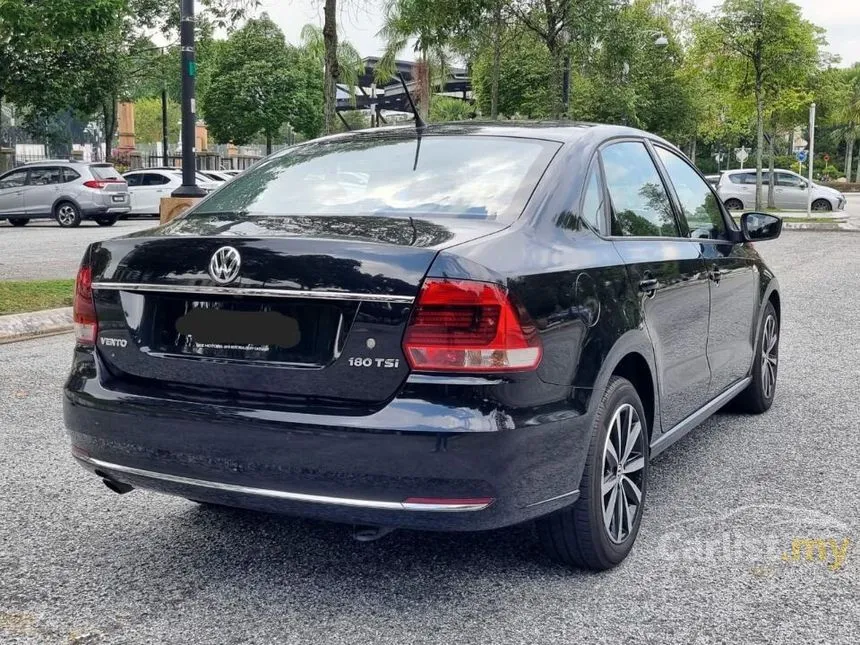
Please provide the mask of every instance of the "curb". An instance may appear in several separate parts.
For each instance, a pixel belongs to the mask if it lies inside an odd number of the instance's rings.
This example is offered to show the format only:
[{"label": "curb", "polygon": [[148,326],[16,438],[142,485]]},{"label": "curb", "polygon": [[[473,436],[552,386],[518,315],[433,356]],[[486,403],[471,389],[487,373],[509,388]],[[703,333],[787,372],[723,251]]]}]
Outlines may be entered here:
[{"label": "curb", "polygon": [[72,312],[72,307],[61,308],[28,313],[5,315],[0,316],[0,344],[24,340],[41,336],[68,332],[73,329]]},{"label": "curb", "polygon": [[855,228],[843,222],[826,223],[824,222],[811,222],[807,223],[797,222],[783,222],[782,231],[817,231],[855,233],[860,233],[860,228]]}]

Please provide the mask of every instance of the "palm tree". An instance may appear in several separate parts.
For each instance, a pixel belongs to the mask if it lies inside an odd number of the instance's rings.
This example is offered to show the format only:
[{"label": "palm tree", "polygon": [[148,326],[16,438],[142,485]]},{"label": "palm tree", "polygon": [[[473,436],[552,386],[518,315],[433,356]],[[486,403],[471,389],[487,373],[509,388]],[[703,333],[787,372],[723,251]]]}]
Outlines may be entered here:
[{"label": "palm tree", "polygon": [[442,78],[445,73],[449,56],[447,49],[449,36],[441,21],[445,19],[441,10],[430,2],[422,3],[415,3],[408,0],[386,0],[384,25],[377,35],[386,41],[385,49],[374,74],[378,83],[386,83],[394,77],[396,70],[396,58],[398,53],[407,46],[410,40],[415,39],[414,51],[417,55],[414,75],[418,83],[417,93],[415,97],[418,109],[424,119],[428,118],[431,93],[431,70],[435,70]]},{"label": "palm tree", "polygon": [[[326,92],[326,101],[331,101],[331,115],[328,114],[329,105],[326,105],[326,134],[335,131],[333,120],[336,104],[336,85],[341,84],[346,86],[352,100],[355,101],[355,89],[364,70],[364,64],[358,51],[351,43],[345,40],[339,40],[336,44],[336,60],[337,74],[332,79],[333,91],[330,98]],[[326,61],[327,53],[326,39],[324,28],[311,24],[306,24],[301,31],[301,38],[303,46],[309,54],[319,61],[320,66],[327,69]]]}]

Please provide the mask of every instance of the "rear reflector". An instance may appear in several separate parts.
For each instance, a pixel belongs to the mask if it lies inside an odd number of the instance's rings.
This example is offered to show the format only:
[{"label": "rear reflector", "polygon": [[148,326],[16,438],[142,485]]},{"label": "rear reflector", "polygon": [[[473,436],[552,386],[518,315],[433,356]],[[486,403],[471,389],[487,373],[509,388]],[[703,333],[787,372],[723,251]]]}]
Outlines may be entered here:
[{"label": "rear reflector", "polygon": [[94,345],[97,333],[97,322],[92,290],[92,272],[90,267],[82,265],[77,275],[73,305],[73,318],[76,342],[81,345]]},{"label": "rear reflector", "polygon": [[542,350],[536,328],[526,313],[518,309],[500,285],[484,282],[428,278],[422,287],[404,337],[403,350],[413,370],[429,372],[482,372],[525,371],[535,369],[541,360]]},{"label": "rear reflector", "polygon": [[438,510],[445,511],[482,510],[494,502],[494,498],[443,498],[409,497],[402,504],[405,510]]}]

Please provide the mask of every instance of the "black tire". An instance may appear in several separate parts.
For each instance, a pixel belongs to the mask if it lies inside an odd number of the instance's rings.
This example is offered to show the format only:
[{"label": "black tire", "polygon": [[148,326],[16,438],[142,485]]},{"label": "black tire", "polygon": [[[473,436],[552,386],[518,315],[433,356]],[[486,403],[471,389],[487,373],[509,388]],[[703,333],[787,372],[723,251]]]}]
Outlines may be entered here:
[{"label": "black tire", "polygon": [[80,209],[72,202],[65,201],[57,204],[54,209],[54,216],[60,226],[64,228],[70,228],[80,226],[82,219]]},{"label": "black tire", "polygon": [[113,226],[117,221],[117,216],[113,215],[109,216],[99,217],[95,218],[97,225],[105,227]]},{"label": "black tire", "polygon": [[29,223],[30,219],[28,218],[9,218],[8,220],[11,225],[15,227],[21,227],[25,226]]},{"label": "black tire", "polygon": [[731,211],[736,211],[743,210],[743,203],[739,200],[734,198],[730,198],[724,202],[726,208]]},{"label": "black tire", "polygon": [[828,212],[832,211],[832,205],[828,200],[824,199],[817,199],[812,203],[811,208],[813,211],[822,212]]},{"label": "black tire", "polygon": [[[778,361],[780,322],[773,304],[768,301],[763,313],[761,326],[756,343],[752,371],[752,380],[748,387],[737,396],[732,407],[736,410],[760,415],[771,407],[775,395],[778,371]],[[773,331],[773,343],[770,342],[770,330]]]},{"label": "black tire", "polygon": [[[598,571],[611,568],[623,561],[632,548],[639,530],[645,500],[648,469],[648,443],[649,431],[643,407],[637,391],[628,380],[615,376],[610,379],[595,416],[591,441],[580,486],[580,498],[572,506],[535,521],[538,537],[544,549],[552,558],[569,565]],[[622,413],[632,408],[637,414],[640,428],[635,449],[630,452],[628,481],[638,483],[640,493],[637,505],[628,507],[634,509],[632,524],[628,519],[626,533],[611,534],[613,520],[618,531],[618,518],[622,517],[620,495],[624,493],[626,502],[633,498],[633,490],[619,475],[610,468],[607,473],[605,453],[610,426],[617,413]],[[613,511],[609,527],[604,521],[604,508],[617,508],[614,500],[618,501],[618,516]],[[624,430],[619,426],[618,443],[624,445]],[[604,483],[610,484],[620,479],[622,483],[610,487],[604,494]],[[640,462],[642,467],[634,469]]]}]

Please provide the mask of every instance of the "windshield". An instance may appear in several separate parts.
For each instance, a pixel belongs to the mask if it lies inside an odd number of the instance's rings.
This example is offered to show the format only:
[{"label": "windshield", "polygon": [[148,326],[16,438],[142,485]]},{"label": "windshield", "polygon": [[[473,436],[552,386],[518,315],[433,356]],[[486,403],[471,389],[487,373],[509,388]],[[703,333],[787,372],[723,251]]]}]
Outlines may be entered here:
[{"label": "windshield", "polygon": [[252,216],[331,215],[371,215],[415,217],[460,217],[507,222],[513,221],[522,211],[536,184],[560,144],[540,140],[481,136],[460,137],[444,136],[423,136],[420,140],[411,133],[409,137],[362,137],[308,144],[291,149],[238,176],[188,215],[193,216],[227,212]]}]

